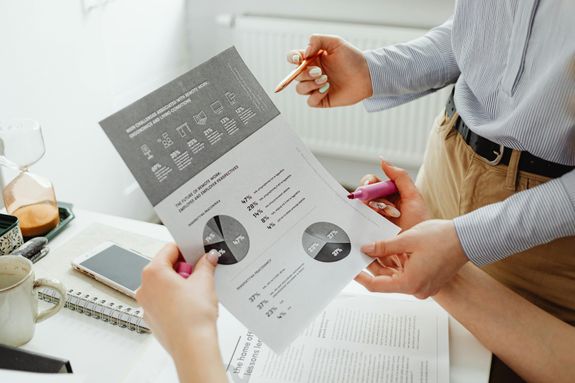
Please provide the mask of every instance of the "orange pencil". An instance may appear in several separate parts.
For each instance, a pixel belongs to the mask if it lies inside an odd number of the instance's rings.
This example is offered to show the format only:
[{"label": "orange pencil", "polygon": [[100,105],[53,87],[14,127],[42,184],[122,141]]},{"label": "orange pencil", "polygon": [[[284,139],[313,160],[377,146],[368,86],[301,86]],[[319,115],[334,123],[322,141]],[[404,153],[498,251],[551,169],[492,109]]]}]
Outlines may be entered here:
[{"label": "orange pencil", "polygon": [[319,50],[316,54],[306,59],[294,70],[284,79],[279,83],[275,90],[276,94],[284,89],[294,80],[308,67],[311,62],[324,53],[324,50]]}]

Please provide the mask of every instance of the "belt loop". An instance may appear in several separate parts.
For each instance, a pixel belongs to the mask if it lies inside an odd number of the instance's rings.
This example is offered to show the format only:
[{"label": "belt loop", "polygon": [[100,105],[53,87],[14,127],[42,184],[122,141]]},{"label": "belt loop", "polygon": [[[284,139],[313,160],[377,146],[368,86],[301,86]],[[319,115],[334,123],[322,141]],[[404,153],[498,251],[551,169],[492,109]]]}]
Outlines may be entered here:
[{"label": "belt loop", "polygon": [[517,184],[517,180],[519,171],[518,167],[521,154],[521,151],[513,150],[508,165],[506,179],[505,183],[505,187],[507,190],[516,191]]}]

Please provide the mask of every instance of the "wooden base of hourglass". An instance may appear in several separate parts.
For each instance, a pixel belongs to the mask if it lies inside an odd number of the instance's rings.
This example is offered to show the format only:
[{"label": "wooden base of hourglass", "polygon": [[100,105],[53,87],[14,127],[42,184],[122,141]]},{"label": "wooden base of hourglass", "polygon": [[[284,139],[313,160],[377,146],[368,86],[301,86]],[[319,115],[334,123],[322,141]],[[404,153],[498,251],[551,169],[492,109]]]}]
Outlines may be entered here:
[{"label": "wooden base of hourglass", "polygon": [[52,204],[48,203],[40,203],[24,206],[19,208],[12,213],[14,215],[19,219],[19,224],[23,237],[32,237],[41,235],[46,233],[58,225],[60,220],[58,208]]}]

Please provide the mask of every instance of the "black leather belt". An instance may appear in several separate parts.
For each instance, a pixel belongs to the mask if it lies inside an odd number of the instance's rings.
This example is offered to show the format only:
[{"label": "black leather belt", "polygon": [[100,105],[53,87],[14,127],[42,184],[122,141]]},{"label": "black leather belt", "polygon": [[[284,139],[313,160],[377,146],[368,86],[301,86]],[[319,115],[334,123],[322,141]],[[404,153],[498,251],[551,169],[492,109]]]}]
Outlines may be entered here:
[{"label": "black leather belt", "polygon": [[[454,126],[454,127],[468,145],[480,156],[488,163],[492,165],[508,165],[511,157],[512,149],[491,141],[476,134],[470,130],[460,116]],[[575,167],[551,162],[535,156],[526,151],[522,151],[519,159],[518,170],[536,174],[546,177],[555,178],[562,176],[575,168]],[[446,105],[446,114],[449,118],[453,116],[456,111],[454,100],[453,92],[452,92]]]}]

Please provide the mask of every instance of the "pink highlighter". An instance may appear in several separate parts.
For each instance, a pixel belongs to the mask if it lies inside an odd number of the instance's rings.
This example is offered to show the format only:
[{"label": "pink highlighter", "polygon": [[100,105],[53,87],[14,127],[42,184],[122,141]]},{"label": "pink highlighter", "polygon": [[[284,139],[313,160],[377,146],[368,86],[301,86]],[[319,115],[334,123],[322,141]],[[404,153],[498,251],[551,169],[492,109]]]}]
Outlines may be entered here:
[{"label": "pink highlighter", "polygon": [[391,195],[398,192],[398,190],[394,182],[390,180],[384,181],[359,187],[353,192],[347,195],[348,199],[358,199],[365,202],[384,197]]},{"label": "pink highlighter", "polygon": [[177,262],[175,267],[178,274],[184,278],[188,278],[191,274],[193,269],[192,265],[189,264],[185,262]]}]

